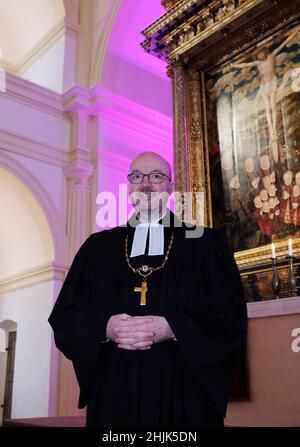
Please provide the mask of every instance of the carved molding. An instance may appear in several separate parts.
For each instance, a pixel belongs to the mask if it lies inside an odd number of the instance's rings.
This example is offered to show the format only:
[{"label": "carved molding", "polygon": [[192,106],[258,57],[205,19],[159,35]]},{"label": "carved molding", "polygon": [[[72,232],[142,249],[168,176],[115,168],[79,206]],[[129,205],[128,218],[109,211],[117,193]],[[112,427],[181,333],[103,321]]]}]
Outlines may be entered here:
[{"label": "carved molding", "polygon": [[[276,0],[210,0],[204,8],[202,0],[193,1],[182,1],[177,4],[167,13],[143,31],[145,39],[141,46],[148,52],[171,63],[181,56],[190,58],[197,53],[198,58],[200,53],[215,44],[217,40],[224,45],[224,39],[230,34],[227,44],[232,44],[231,34],[237,30],[242,45],[253,42],[254,38],[260,37],[271,28],[271,23],[278,24],[278,18],[281,14],[284,20],[293,20],[293,14],[299,13],[299,0],[291,2]],[[262,14],[268,22],[264,27],[261,18]]]},{"label": "carved molding", "polygon": [[191,7],[195,4],[199,2],[199,0],[182,0],[176,3],[170,10],[157,20],[142,31],[142,33],[145,37],[149,37],[153,34],[159,31],[166,26],[172,22],[179,19],[186,11],[187,9]]},{"label": "carved molding", "polygon": [[45,215],[50,226],[55,248],[55,260],[61,261],[65,259],[64,249],[65,243],[65,235],[61,230],[63,224],[61,216],[49,193],[46,189],[27,168],[14,157],[6,153],[2,150],[0,150],[0,166],[8,171],[21,181],[34,197],[40,205]]},{"label": "carved molding", "polygon": [[11,64],[10,62],[3,60],[1,62],[2,67],[6,70],[20,76],[47,52],[62,36],[66,35],[70,36],[76,41],[80,29],[78,24],[71,19],[65,17],[42,37],[42,38],[20,62],[16,64]]},{"label": "carved molding", "polygon": [[2,93],[3,97],[13,101],[54,116],[64,120],[65,117],[60,93],[55,92],[24,79],[11,73],[5,72],[6,82],[6,90]]},{"label": "carved molding", "polygon": [[94,168],[93,164],[80,159],[77,159],[64,169],[64,173],[67,180],[67,191],[73,191],[89,192],[91,187]]},{"label": "carved molding", "polygon": [[67,162],[68,158],[68,154],[62,151],[61,148],[30,138],[21,134],[17,134],[1,129],[0,132],[0,149],[5,152],[28,157],[32,159],[44,162],[48,164],[62,168]]},{"label": "carved molding", "polygon": [[62,263],[56,262],[49,262],[49,263],[37,266],[33,268],[28,269],[11,276],[7,277],[0,281],[0,294],[6,293],[12,290],[21,289],[28,287],[34,286],[40,283],[54,280],[58,280],[63,281],[67,269],[67,265]]},{"label": "carved molding", "polygon": [[278,0],[276,2],[277,6],[259,14],[254,13],[245,20],[245,25],[239,28],[229,27],[216,35],[216,41],[212,44],[207,43],[201,46],[197,52],[192,50],[185,55],[189,54],[189,63],[196,67],[201,71],[207,71],[220,64],[245,51],[265,38],[267,38],[286,25],[296,20],[300,15],[300,0],[293,2],[286,2]]},{"label": "carved molding", "polygon": [[[205,103],[201,95],[201,78],[198,70],[191,68],[187,71],[186,82],[186,105],[187,127],[188,161],[189,159],[189,173],[190,189],[193,193],[192,200],[192,220],[202,225],[211,226],[212,222],[210,210],[210,194],[209,177],[207,173],[209,170],[209,162],[208,155],[205,151],[204,139],[205,127]],[[199,192],[204,194],[204,201],[200,202]],[[204,205],[204,209],[200,205]]]},{"label": "carved molding", "polygon": [[161,4],[167,11],[171,9],[171,8],[175,6],[175,4],[179,2],[181,0],[161,0]]},{"label": "carved molding", "polygon": [[[175,191],[179,192],[182,194],[188,190],[187,179],[187,160],[186,153],[185,130],[185,96],[184,73],[184,69],[182,63],[176,63],[172,65],[171,73],[172,77],[173,95],[173,108],[174,130],[174,163],[175,185]],[[180,197],[176,195],[176,211],[179,215],[183,210],[182,208],[184,205]]]}]

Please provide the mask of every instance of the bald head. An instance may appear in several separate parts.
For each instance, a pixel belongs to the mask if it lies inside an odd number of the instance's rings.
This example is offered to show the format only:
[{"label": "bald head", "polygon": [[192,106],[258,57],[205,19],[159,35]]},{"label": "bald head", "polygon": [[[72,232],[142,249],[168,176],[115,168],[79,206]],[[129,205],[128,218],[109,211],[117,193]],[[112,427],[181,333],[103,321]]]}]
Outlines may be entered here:
[{"label": "bald head", "polygon": [[[163,214],[167,206],[168,199],[173,189],[173,184],[171,180],[171,169],[169,164],[163,157],[156,153],[152,152],[142,152],[131,162],[129,169],[129,174],[139,173],[144,174],[159,173],[164,174],[163,181],[161,182],[151,182],[149,176],[149,175],[144,176],[142,182],[137,183],[131,182],[129,184],[130,199],[133,205],[144,219],[147,217],[148,220]],[[148,216],[150,212],[151,217]]]},{"label": "bald head", "polygon": [[156,153],[148,151],[149,152],[144,152],[135,157],[131,163],[129,169],[129,173],[136,171],[145,173],[149,173],[153,171],[157,171],[161,172],[165,174],[171,179],[171,169],[169,163],[163,157]]}]

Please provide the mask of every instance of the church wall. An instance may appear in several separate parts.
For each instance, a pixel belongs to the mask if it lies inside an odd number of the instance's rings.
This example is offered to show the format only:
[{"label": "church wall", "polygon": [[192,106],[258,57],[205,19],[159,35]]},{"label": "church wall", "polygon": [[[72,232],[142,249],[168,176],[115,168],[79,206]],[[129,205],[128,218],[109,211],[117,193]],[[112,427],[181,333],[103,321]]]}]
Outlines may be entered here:
[{"label": "church wall", "polygon": [[60,215],[62,228],[65,221],[66,207],[66,183],[63,170],[62,168],[43,161],[32,159],[24,155],[10,153],[10,157],[17,162],[21,163],[24,167],[34,178],[39,184],[44,186],[56,209],[58,214]]},{"label": "church wall", "polygon": [[[99,110],[99,135],[98,144],[95,148],[98,165],[98,179],[97,183],[98,191],[110,191],[115,194],[117,201],[117,224],[124,221],[123,212],[119,215],[119,205],[125,210],[124,203],[124,195],[119,199],[119,184],[127,184],[127,178],[128,168],[132,159],[139,153],[145,151],[153,151],[159,153],[173,165],[172,118],[172,95],[171,82],[166,73],[166,64],[162,61],[149,57],[140,46],[142,37],[140,33],[144,26],[159,16],[163,9],[159,1],[150,3],[145,0],[133,0],[129,2],[123,0],[114,21],[107,44],[101,75],[101,106]],[[128,211],[132,208],[128,204]]]},{"label": "church wall", "polygon": [[300,352],[293,352],[292,347],[293,339],[291,335],[294,328],[299,328],[299,314],[273,316],[262,318],[249,318],[248,353],[250,396],[249,401],[233,402],[229,404],[225,425],[241,427],[248,426],[270,426],[274,427],[287,426],[300,426],[300,391],[299,382],[300,360]]},{"label": "church wall", "polygon": [[10,280],[26,271],[35,269],[41,265],[49,264],[54,258],[54,249],[51,232],[47,221],[44,214],[39,205],[27,188],[15,176],[0,167],[0,198],[1,208],[6,211],[0,222],[1,239],[0,248],[1,246],[2,261],[0,267],[0,281],[7,281],[9,277]]},{"label": "church wall", "polygon": [[50,89],[59,93],[62,93],[64,89],[64,62],[65,40],[65,36],[63,35],[45,52],[23,72],[21,76],[25,79]]},{"label": "church wall", "polygon": [[[42,207],[48,207],[49,213],[57,223],[58,231],[58,237],[64,237],[65,229],[65,213],[67,194],[63,169],[67,161],[70,144],[70,121],[64,112],[61,95],[22,79],[14,75],[6,73],[6,91],[0,95],[1,122],[0,127],[0,166],[7,164],[4,160],[7,156],[10,166],[9,171],[14,172],[17,177],[27,177],[23,181],[31,190]],[[57,260],[61,261],[65,250],[61,246],[61,254]],[[1,163],[2,153],[4,158]],[[47,199],[43,196],[47,194]]]},{"label": "church wall", "polygon": [[47,281],[42,283],[37,284],[24,288],[9,291],[1,294],[0,303],[0,321],[11,319],[15,321],[17,325],[17,335],[13,389],[12,417],[17,418],[23,417],[48,416],[50,373],[51,333],[47,322],[53,303],[53,281]]},{"label": "church wall", "polygon": [[[127,175],[129,166],[132,159],[139,153],[143,151],[153,151],[159,153],[168,160],[171,166],[173,165],[172,156],[172,122],[170,117],[164,114],[101,87],[98,90],[100,103],[98,113],[94,120],[94,133],[98,132],[98,138],[94,137],[93,151],[98,162],[98,171],[97,192],[109,191],[113,193],[116,199],[117,217],[116,224],[126,221],[126,214],[124,202],[129,200],[126,195]],[[122,193],[119,197],[119,184],[122,184]],[[122,207],[122,211],[119,220],[119,207]],[[130,208],[129,204],[127,216]]]},{"label": "church wall", "polygon": [[[4,69],[25,79],[60,93],[74,84],[76,80],[76,58],[78,34],[79,30],[78,19],[76,11],[78,7],[73,0],[71,5],[67,0],[44,0],[43,5],[37,8],[36,2],[27,1],[25,6],[16,0],[10,0],[10,5],[3,6],[2,10],[1,23],[4,32],[0,33],[1,47],[3,54],[1,64]],[[27,24],[27,28],[20,26],[23,22]],[[68,3],[66,10],[63,3]]]},{"label": "church wall", "polygon": [[[45,145],[47,149],[53,149],[53,158],[56,154],[56,151],[65,152],[69,146],[69,122],[63,114],[61,100],[60,96],[48,90],[16,77],[16,76],[6,74],[6,91],[0,95],[0,104],[1,116],[0,131],[10,135],[20,136],[22,138],[32,140],[41,146]],[[49,151],[49,158],[51,155],[51,151]],[[37,158],[33,156],[30,158]]]},{"label": "church wall", "polygon": [[[17,338],[13,395],[12,417],[48,416],[56,414],[57,362],[57,351],[53,352],[52,331],[47,321],[60,287],[55,287],[57,282],[61,285],[65,269],[65,225],[67,193],[63,168],[66,164],[70,138],[70,123],[64,113],[61,96],[56,93],[11,74],[6,74],[6,92],[0,94],[1,121],[0,126],[0,168],[4,168],[5,172],[18,179],[22,187],[14,189],[15,199],[6,197],[4,217],[8,219],[4,233],[2,217],[1,233],[4,240],[1,244],[1,256],[5,261],[0,283],[0,323],[7,318],[17,323]],[[5,181],[2,174],[1,181]]]},{"label": "church wall", "polygon": [[172,96],[171,83],[169,78],[157,76],[156,74],[144,69],[133,62],[119,56],[108,50],[106,53],[101,83],[104,87],[121,96],[170,117],[172,116]]},{"label": "church wall", "polygon": [[6,347],[6,335],[4,330],[2,329],[0,329],[0,352],[4,352]]}]

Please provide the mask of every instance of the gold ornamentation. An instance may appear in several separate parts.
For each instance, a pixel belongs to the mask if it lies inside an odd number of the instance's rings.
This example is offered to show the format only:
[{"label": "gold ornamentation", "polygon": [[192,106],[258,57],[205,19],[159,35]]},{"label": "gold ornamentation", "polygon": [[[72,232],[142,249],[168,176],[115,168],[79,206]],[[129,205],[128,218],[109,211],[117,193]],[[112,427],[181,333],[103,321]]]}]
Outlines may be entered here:
[{"label": "gold ornamentation", "polygon": [[156,267],[149,266],[147,265],[143,265],[139,267],[133,267],[129,261],[128,252],[128,235],[126,236],[125,243],[125,256],[127,264],[132,271],[139,274],[143,279],[141,287],[135,287],[134,290],[135,291],[141,292],[140,305],[146,305],[146,292],[148,291],[147,284],[147,279],[149,275],[158,270],[162,269],[165,265],[168,259],[171,247],[172,247],[174,237],[174,233],[172,232],[170,240],[165,257],[161,265]]},{"label": "gold ornamentation", "polygon": [[[186,144],[185,139],[185,96],[184,77],[185,77],[183,64],[181,62],[177,62],[171,65],[172,74],[173,94],[174,126],[174,144],[177,150],[174,152],[175,190],[183,194],[188,191],[187,176]],[[182,207],[182,201],[176,197],[176,214],[180,217],[184,204]]]},{"label": "gold ornamentation", "polygon": [[178,3],[179,0],[161,0],[161,4],[166,10],[170,10],[176,3]]},{"label": "gold ornamentation", "polygon": [[[207,174],[209,171],[209,161],[206,153],[204,144],[205,140],[203,132],[203,126],[206,122],[205,105],[205,98],[203,98],[201,86],[203,81],[198,71],[192,68],[187,71],[185,97],[186,95],[186,107],[187,127],[188,131],[187,136],[187,140],[189,159],[189,179],[190,181],[189,190],[193,192],[192,205],[192,222],[196,222],[206,226],[212,226],[212,219],[211,212],[209,208],[210,202],[210,183]],[[204,193],[204,216],[202,207],[199,206],[199,193]]]},{"label": "gold ornamentation", "polygon": [[192,119],[190,129],[191,127],[191,132],[194,138],[198,138],[200,139],[202,138],[202,134],[201,125],[200,119]]},{"label": "gold ornamentation", "polygon": [[132,266],[129,260],[128,253],[128,235],[126,236],[125,245],[125,255],[126,261],[131,270],[135,273],[137,273],[143,277],[143,279],[146,279],[149,275],[155,271],[162,269],[165,265],[167,261],[169,254],[171,248],[173,243],[174,237],[174,233],[172,232],[170,240],[165,257],[161,265],[157,267],[147,266],[149,265],[143,265],[140,267],[136,267],[136,268]]},{"label": "gold ornamentation", "polygon": [[140,305],[146,305],[146,294],[148,290],[147,286],[147,282],[146,281],[142,281],[141,287],[135,287],[134,290],[135,292],[139,292],[141,293],[140,300]]},{"label": "gold ornamentation", "polygon": [[[251,14],[258,6],[261,10],[270,8],[270,5],[264,0],[241,0],[236,5],[234,0],[227,0],[219,1],[211,0],[210,4],[200,10],[196,7],[199,0],[188,0],[175,3],[169,11],[142,32],[145,38],[141,45],[146,51],[151,52],[162,59],[166,59],[171,63],[177,56],[185,53],[195,46],[210,38],[211,35],[218,31],[222,31],[224,35],[228,35],[228,30],[231,31],[234,26],[231,22],[247,13]],[[190,18],[186,19],[194,7],[195,13]],[[230,23],[231,27],[227,28]]]},{"label": "gold ornamentation", "polygon": [[158,32],[163,28],[168,25],[172,22],[178,19],[185,14],[186,10],[192,7],[197,4],[198,0],[187,0],[181,1],[176,3],[170,10],[157,20],[142,31],[142,33],[145,37],[149,37]]},{"label": "gold ornamentation", "polygon": [[235,5],[234,0],[223,0],[223,1],[219,3],[218,8],[215,15],[216,21],[222,20],[224,18],[231,13],[233,13],[235,9]]}]

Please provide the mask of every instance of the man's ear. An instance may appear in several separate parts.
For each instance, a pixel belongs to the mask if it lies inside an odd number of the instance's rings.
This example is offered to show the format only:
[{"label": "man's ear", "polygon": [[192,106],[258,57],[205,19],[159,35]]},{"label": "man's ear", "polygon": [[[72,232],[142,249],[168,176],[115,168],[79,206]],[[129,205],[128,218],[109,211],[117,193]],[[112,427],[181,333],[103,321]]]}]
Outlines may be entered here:
[{"label": "man's ear", "polygon": [[174,190],[174,184],[172,180],[169,184],[169,192],[168,190],[169,194],[173,194],[172,193]]}]

